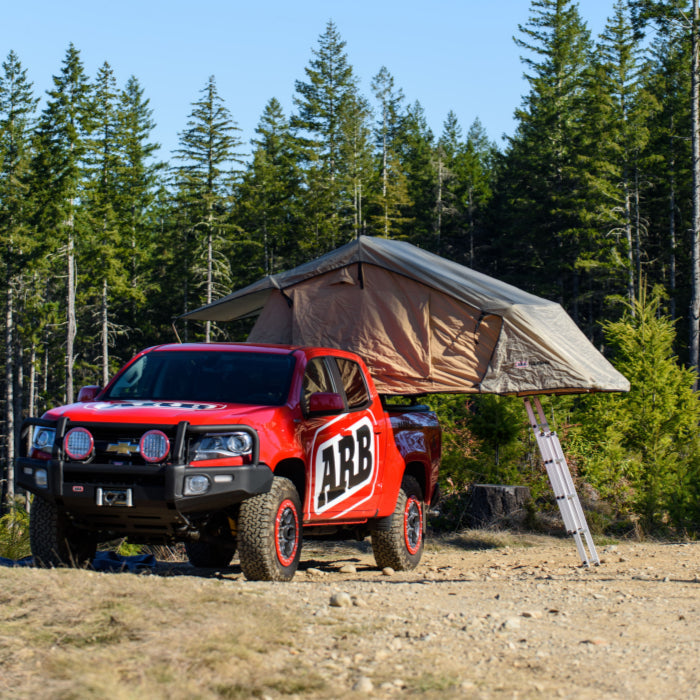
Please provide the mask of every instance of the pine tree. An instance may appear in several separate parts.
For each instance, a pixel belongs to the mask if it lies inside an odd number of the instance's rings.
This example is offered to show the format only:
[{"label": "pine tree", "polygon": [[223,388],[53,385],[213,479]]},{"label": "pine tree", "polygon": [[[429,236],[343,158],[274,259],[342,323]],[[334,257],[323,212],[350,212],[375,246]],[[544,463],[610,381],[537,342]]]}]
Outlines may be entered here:
[{"label": "pine tree", "polygon": [[344,166],[339,178],[340,190],[345,194],[346,210],[341,213],[345,222],[344,229],[350,228],[355,238],[367,232],[367,203],[372,201],[377,190],[377,181],[374,170],[371,127],[370,122],[370,109],[366,100],[357,94],[350,94],[344,103],[341,112],[341,138],[339,150],[340,159]]},{"label": "pine tree", "polygon": [[532,0],[529,22],[519,27],[521,36],[515,43],[529,54],[522,59],[528,70],[525,76],[531,88],[516,115],[518,123],[516,133],[509,141],[501,175],[499,230],[508,232],[509,238],[499,241],[499,251],[508,268],[507,274],[511,282],[563,303],[577,321],[579,315],[580,279],[576,263],[581,253],[585,189],[579,167],[581,139],[583,79],[590,48],[589,33],[579,15],[577,5],[571,0]]},{"label": "pine tree", "polygon": [[83,166],[87,145],[87,137],[91,123],[90,106],[90,85],[77,49],[71,44],[66,53],[60,74],[53,78],[54,88],[48,92],[48,101],[41,115],[36,133],[35,153],[32,164],[32,181],[35,210],[35,224],[37,235],[48,250],[59,252],[65,263],[65,312],[66,316],[65,357],[65,400],[72,403],[74,396],[73,380],[74,374],[76,327],[76,246],[81,245],[85,230],[84,210],[80,207],[80,194],[83,181]]},{"label": "pine tree", "polygon": [[113,320],[113,297],[122,298],[129,292],[125,267],[126,250],[123,244],[117,213],[119,193],[119,176],[121,168],[119,147],[118,92],[111,67],[106,63],[100,67],[95,82],[90,112],[92,116],[91,132],[86,153],[86,169],[85,204],[90,223],[90,232],[81,251],[84,309],[90,312],[90,322],[85,326],[99,329],[97,342],[89,342],[87,347],[100,347],[100,357],[86,357],[101,368],[101,378],[103,387],[108,382],[110,374],[110,351],[114,337],[120,330]]},{"label": "pine tree", "polygon": [[[230,206],[233,170],[234,164],[241,161],[236,150],[241,144],[236,132],[240,131],[218,93],[214,76],[211,76],[202,91],[203,98],[194,103],[186,128],[180,135],[180,147],[175,153],[175,158],[181,162],[175,173],[180,200],[187,211],[187,235],[193,237],[198,244],[197,261],[204,261],[204,268],[196,267],[194,271],[199,280],[203,279],[204,303],[212,303],[215,294],[227,293],[231,277],[230,262],[223,252],[226,235],[230,228]],[[205,323],[205,341],[210,342],[212,331],[211,321]]]},{"label": "pine tree", "polygon": [[136,77],[131,76],[120,93],[117,117],[118,122],[119,166],[115,211],[124,246],[127,250],[126,275],[129,287],[128,293],[117,301],[115,310],[119,316],[118,324],[129,333],[121,338],[129,339],[122,361],[134,354],[142,346],[156,315],[159,311],[146,301],[159,290],[161,278],[158,268],[162,261],[156,252],[161,236],[153,213],[158,191],[161,185],[159,176],[165,165],[155,160],[159,144],[150,141],[155,124],[152,110]]},{"label": "pine tree", "polygon": [[2,277],[5,283],[4,336],[4,379],[4,440],[3,461],[6,467],[0,474],[0,514],[6,502],[11,502],[14,496],[14,447],[21,411],[15,392],[18,374],[23,373],[23,367],[16,362],[18,335],[16,320],[18,297],[24,290],[28,257],[32,243],[29,235],[28,186],[27,180],[31,143],[31,132],[37,101],[33,95],[32,87],[17,55],[11,51],[2,65],[3,73],[0,77],[0,238],[4,243],[0,252],[0,261],[4,269]]},{"label": "pine tree", "polygon": [[434,154],[434,136],[428,125],[422,105],[418,101],[408,108],[402,127],[400,156],[403,170],[407,181],[408,199],[403,227],[402,236],[417,245],[432,251],[436,250],[435,240],[437,197],[437,175]]},{"label": "pine tree", "polygon": [[252,142],[254,147],[252,158],[237,192],[236,221],[258,245],[263,257],[256,256],[258,263],[251,266],[251,276],[236,280],[237,284],[250,282],[261,274],[269,275],[302,262],[300,252],[312,246],[302,240],[302,217],[300,209],[301,188],[303,176],[299,166],[299,146],[289,127],[289,121],[285,116],[278,100],[274,98],[266,105],[262,118],[256,129],[257,136]]},{"label": "pine tree", "polygon": [[663,32],[678,32],[687,37],[690,47],[690,125],[692,189],[691,194],[692,210],[691,233],[691,261],[690,270],[691,292],[689,315],[689,360],[692,367],[700,369],[700,4],[699,0],[691,0],[690,8],[685,0],[633,0],[637,28],[642,28],[652,22]]},{"label": "pine tree", "polygon": [[[602,35],[593,61],[588,116],[590,121],[589,136],[593,155],[587,167],[591,180],[592,196],[598,195],[597,215],[600,227],[598,253],[593,252],[600,261],[600,250],[609,255],[609,246],[601,245],[604,240],[620,241],[615,257],[624,265],[626,276],[625,284],[627,301],[631,304],[636,297],[641,279],[647,228],[642,212],[643,185],[650,170],[645,151],[649,140],[648,124],[658,106],[654,98],[644,88],[647,65],[641,58],[626,4],[622,0],[618,0],[613,8],[614,12]],[[598,279],[602,286],[604,278],[610,278],[611,265],[607,265]],[[591,110],[590,104],[600,104],[599,110]]]},{"label": "pine tree", "polygon": [[477,267],[476,250],[476,241],[485,236],[486,227],[485,218],[491,200],[495,178],[495,156],[497,152],[496,146],[489,139],[478,117],[469,128],[464,146],[458,155],[455,167],[456,176],[462,184],[466,219],[467,239],[464,252],[461,256],[463,262],[472,267],[483,269],[483,263]]},{"label": "pine tree", "polygon": [[[654,46],[654,64],[649,79],[649,90],[661,106],[650,127],[651,136],[649,150],[658,163],[651,174],[652,194],[650,206],[651,232],[655,244],[649,254],[650,259],[660,260],[661,266],[656,279],[666,287],[669,298],[669,314],[676,319],[677,308],[686,308],[690,298],[689,275],[680,273],[689,269],[691,243],[686,234],[691,230],[692,202],[691,144],[685,135],[690,132],[690,111],[689,107],[690,79],[688,70],[690,47],[683,37],[672,34],[660,36]],[[683,328],[682,337],[688,338],[687,323]]]},{"label": "pine tree", "polygon": [[399,236],[403,222],[403,211],[408,203],[407,181],[401,166],[399,154],[401,133],[404,119],[403,106],[404,95],[401,89],[396,89],[393,77],[386,67],[382,67],[372,81],[372,89],[379,105],[378,118],[374,130],[381,189],[376,198],[376,206],[371,207],[369,217],[372,231],[387,238]]},{"label": "pine tree", "polygon": [[438,203],[436,228],[439,232],[439,252],[446,257],[471,266],[475,263],[474,240],[476,233],[485,226],[482,220],[491,195],[491,186],[494,180],[494,161],[495,146],[490,143],[482,126],[478,119],[472,124],[465,140],[461,127],[454,112],[449,111],[434,157],[437,164]]},{"label": "pine tree", "polygon": [[[649,242],[647,257],[656,263],[649,271],[649,279],[664,286],[668,295],[668,309],[671,317],[676,319],[679,309],[687,309],[691,299],[692,289],[690,273],[692,262],[692,142],[687,136],[691,131],[691,41],[685,29],[677,23],[662,26],[650,44],[651,68],[646,83],[646,88],[660,106],[649,122],[648,158],[654,159],[654,167],[649,170],[648,179],[650,184],[645,217],[649,220]],[[686,340],[689,336],[688,318],[685,313],[678,323],[678,338],[681,354],[687,361]]]},{"label": "pine tree", "polygon": [[443,131],[438,142],[436,153],[438,190],[436,212],[436,222],[437,252],[456,260],[464,246],[464,236],[466,225],[465,199],[464,184],[458,176],[457,170],[461,155],[465,147],[462,129],[454,112],[450,110],[443,125]]},{"label": "pine tree", "polygon": [[643,528],[647,531],[660,527],[666,522],[677,528],[697,527],[700,466],[700,444],[697,427],[700,416],[700,400],[693,388],[696,373],[679,365],[673,351],[675,332],[673,321],[661,312],[661,298],[658,291],[649,296],[643,286],[640,295],[621,320],[604,324],[607,341],[613,350],[615,366],[630,380],[631,391],[623,395],[600,394],[587,399],[574,419],[579,427],[573,445],[584,466],[584,477],[623,514],[641,516]]},{"label": "pine tree", "polygon": [[350,103],[357,95],[356,80],[344,49],[346,44],[342,39],[333,22],[329,20],[324,33],[319,38],[318,48],[312,50],[314,57],[305,69],[307,81],[296,81],[294,102],[298,111],[291,119],[291,124],[304,145],[307,196],[305,206],[309,220],[308,224],[319,251],[331,250],[347,237],[348,222],[343,219],[344,211],[353,210],[353,193],[345,190],[349,168],[343,157],[347,155],[343,142],[347,135],[347,120],[353,111]]}]

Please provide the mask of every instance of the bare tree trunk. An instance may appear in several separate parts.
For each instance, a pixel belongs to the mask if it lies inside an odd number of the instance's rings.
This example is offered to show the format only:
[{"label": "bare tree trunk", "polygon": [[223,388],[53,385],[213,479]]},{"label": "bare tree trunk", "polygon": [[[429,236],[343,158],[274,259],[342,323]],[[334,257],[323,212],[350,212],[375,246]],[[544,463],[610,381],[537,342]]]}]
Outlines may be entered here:
[{"label": "bare tree trunk", "polygon": [[362,228],[362,222],[363,218],[362,213],[362,182],[358,182],[358,187],[358,236],[360,235]]},{"label": "bare tree trunk", "polygon": [[441,250],[441,239],[442,217],[442,199],[443,177],[443,167],[442,154],[439,152],[438,159],[438,187],[436,207],[437,209],[436,234],[437,238],[437,253],[440,254]]},{"label": "bare tree trunk", "polygon": [[36,385],[36,363],[37,359],[36,344],[33,340],[30,348],[29,371],[29,385],[28,408],[28,414],[31,416],[35,416],[37,412],[36,396],[37,392]]},{"label": "bare tree trunk", "polygon": [[267,216],[267,210],[263,214],[262,228],[263,234],[264,259],[265,261],[265,274],[268,275],[272,274],[271,270],[272,270],[270,245],[268,239]]},{"label": "bare tree trunk", "polygon": [[24,411],[24,349],[19,334],[16,334],[14,343],[15,349],[15,369],[14,406],[14,426],[15,432],[14,437],[15,445],[17,445],[20,438],[22,418]]},{"label": "bare tree trunk", "polygon": [[635,166],[634,190],[635,222],[635,262],[636,284],[637,289],[642,285],[642,251],[641,247],[642,227],[642,223],[640,209],[640,195],[639,172],[639,168]]},{"label": "bare tree trunk", "polygon": [[388,186],[388,160],[387,153],[388,149],[387,138],[387,125],[386,108],[384,114],[383,141],[383,151],[382,156],[383,160],[382,165],[382,194],[384,205],[384,237],[388,239],[389,231],[388,202],[387,198]]},{"label": "bare tree trunk", "polygon": [[474,208],[473,188],[471,185],[468,190],[468,205],[467,210],[468,218],[469,240],[469,267],[473,268],[474,264]]},{"label": "bare tree trunk", "polygon": [[130,284],[132,289],[131,300],[131,310],[130,325],[135,323],[137,316],[137,305],[136,301],[137,297],[136,291],[138,284],[137,285],[138,268],[136,251],[137,247],[136,206],[132,202],[131,209],[130,244],[131,248],[131,277]]},{"label": "bare tree trunk", "polygon": [[358,205],[358,185],[356,180],[353,187],[353,219],[354,237],[357,239],[359,236],[359,228]]},{"label": "bare tree trunk", "polygon": [[362,183],[356,180],[354,187],[354,220],[355,238],[357,239],[361,235],[362,223]]},{"label": "bare tree trunk", "polygon": [[[207,285],[206,296],[207,304],[211,303],[213,299],[213,239],[211,225],[211,215],[210,213],[209,220],[207,246]],[[207,319],[205,327],[205,342],[209,343],[211,339],[211,322]]]},{"label": "bare tree trunk", "polygon": [[6,354],[5,365],[5,428],[6,444],[5,448],[6,472],[4,476],[5,482],[0,490],[0,495],[6,496],[0,504],[0,513],[3,513],[4,502],[11,502],[14,498],[14,436],[15,432],[14,423],[14,351],[13,340],[14,336],[13,327],[13,293],[9,278],[8,277],[6,295],[5,332],[5,350]]},{"label": "bare tree trunk", "polygon": [[[185,228],[184,235],[185,239],[184,244],[185,253],[182,257],[182,269],[183,285],[182,289],[183,297],[183,313],[187,313],[189,310],[189,276],[190,270],[189,266],[190,254],[190,237],[189,230]],[[183,333],[185,342],[188,342],[189,336],[189,324],[185,319],[184,326],[184,333]]]},{"label": "bare tree trunk", "polygon": [[109,380],[109,343],[108,320],[108,297],[107,299],[108,285],[105,277],[103,281],[101,305],[101,333],[102,355],[102,387],[106,386]]},{"label": "bare tree trunk", "polygon": [[[675,162],[673,136],[671,136],[671,140],[670,149],[671,159],[669,164],[670,168],[670,186],[669,209],[669,265],[670,315],[673,320],[676,316],[676,243],[675,214],[676,205],[675,196]],[[671,119],[671,134],[673,134],[673,116]]]},{"label": "bare tree trunk", "polygon": [[625,185],[625,199],[624,206],[625,228],[625,234],[627,246],[627,265],[628,269],[627,278],[627,296],[633,318],[635,314],[634,304],[635,294],[635,281],[634,250],[632,230],[630,192],[626,183]]},{"label": "bare tree trunk", "polygon": [[74,350],[74,343],[77,332],[77,328],[75,310],[75,291],[76,287],[75,274],[75,252],[74,248],[75,244],[74,237],[73,223],[71,220],[68,227],[67,268],[68,275],[67,288],[67,320],[66,343],[66,403],[72,403],[74,395],[73,378]]},{"label": "bare tree trunk", "polygon": [[691,108],[692,134],[693,206],[692,247],[691,253],[692,257],[691,276],[692,293],[689,313],[690,331],[689,346],[690,358],[690,366],[697,370],[698,366],[700,345],[700,329],[699,325],[700,317],[700,119],[698,102],[700,98],[700,57],[698,37],[699,15],[698,0],[693,0],[692,35]]},{"label": "bare tree trunk", "polygon": [[48,337],[48,332],[45,342],[44,354],[43,363],[43,375],[42,390],[45,397],[48,390],[48,374],[49,360]]}]

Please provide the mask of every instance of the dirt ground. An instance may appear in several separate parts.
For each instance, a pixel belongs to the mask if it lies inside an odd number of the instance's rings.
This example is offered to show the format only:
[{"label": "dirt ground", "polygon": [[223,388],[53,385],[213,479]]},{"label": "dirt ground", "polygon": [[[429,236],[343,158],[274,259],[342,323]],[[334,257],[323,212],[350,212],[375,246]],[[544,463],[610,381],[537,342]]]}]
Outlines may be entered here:
[{"label": "dirt ground", "polygon": [[428,542],[421,566],[412,573],[382,572],[375,565],[368,542],[343,545],[306,544],[299,573],[291,583],[247,583],[236,565],[221,572],[195,570],[185,564],[161,564],[157,575],[106,574],[89,571],[0,569],[0,694],[4,697],[119,697],[398,698],[402,697],[529,698],[700,698],[700,543],[621,543],[597,546],[602,565],[583,568],[572,539],[472,532]]}]

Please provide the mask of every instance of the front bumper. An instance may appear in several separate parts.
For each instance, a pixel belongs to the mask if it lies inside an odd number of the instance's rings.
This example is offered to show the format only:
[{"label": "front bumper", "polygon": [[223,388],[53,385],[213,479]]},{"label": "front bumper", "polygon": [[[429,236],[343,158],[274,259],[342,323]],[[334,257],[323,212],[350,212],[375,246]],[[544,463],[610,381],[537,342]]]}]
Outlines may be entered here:
[{"label": "front bumper", "polygon": [[[256,448],[252,464],[232,466],[192,466],[184,461],[161,465],[98,463],[83,463],[66,460],[60,450],[49,460],[31,458],[24,453],[16,460],[15,485],[58,505],[70,515],[75,525],[105,537],[128,536],[134,541],[148,542],[182,538],[195,529],[197,522],[218,511],[226,511],[251,496],[269,491],[274,473],[269,466],[258,462]],[[186,479],[191,476],[205,476],[210,484],[207,492],[195,495],[186,495],[185,488]],[[31,419],[28,424],[43,424],[36,419]],[[177,450],[174,455],[183,457],[183,450]],[[65,426],[58,429],[65,433]]]},{"label": "front bumper", "polygon": [[[90,510],[109,506],[108,493],[126,489],[132,490],[129,504],[123,507],[155,508],[160,504],[183,513],[205,512],[222,509],[254,495],[268,491],[272,482],[272,470],[264,464],[229,467],[193,467],[186,465],[169,465],[156,468],[139,466],[116,466],[109,464],[88,464],[21,458],[17,460],[16,485],[47,499],[59,502],[70,510]],[[210,484],[207,493],[195,495],[183,495],[186,476],[207,476]],[[44,488],[37,485],[36,472],[44,469],[47,474],[47,484]],[[98,505],[98,489],[102,494],[102,505]],[[116,501],[113,507],[119,507],[121,503]]]}]

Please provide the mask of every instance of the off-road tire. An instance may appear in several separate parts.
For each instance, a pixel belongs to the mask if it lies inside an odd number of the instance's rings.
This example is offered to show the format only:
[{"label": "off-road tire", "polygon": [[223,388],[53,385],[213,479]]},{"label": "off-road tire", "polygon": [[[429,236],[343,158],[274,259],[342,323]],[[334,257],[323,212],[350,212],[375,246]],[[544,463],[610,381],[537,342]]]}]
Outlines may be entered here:
[{"label": "off-road tire", "polygon": [[55,504],[35,495],[30,512],[30,544],[35,565],[46,568],[63,566],[84,567],[90,564],[95,556],[96,548],[96,542],[86,533],[81,533],[73,527],[69,519]]},{"label": "off-road tire", "polygon": [[302,511],[300,497],[294,485],[289,479],[282,477],[274,477],[270,491],[247,499],[241,504],[238,523],[238,540],[241,569],[248,580],[287,581],[292,579],[298,567],[302,544]]},{"label": "off-road tire", "polygon": [[397,571],[413,570],[421,560],[424,544],[424,506],[422,490],[416,479],[411,476],[404,476],[389,530],[372,530],[371,541],[375,561],[380,568],[390,567]]},{"label": "off-road tire", "polygon": [[220,540],[222,541],[186,542],[185,547],[190,562],[193,566],[203,568],[223,568],[228,566],[231,562],[236,550],[236,540]]}]

